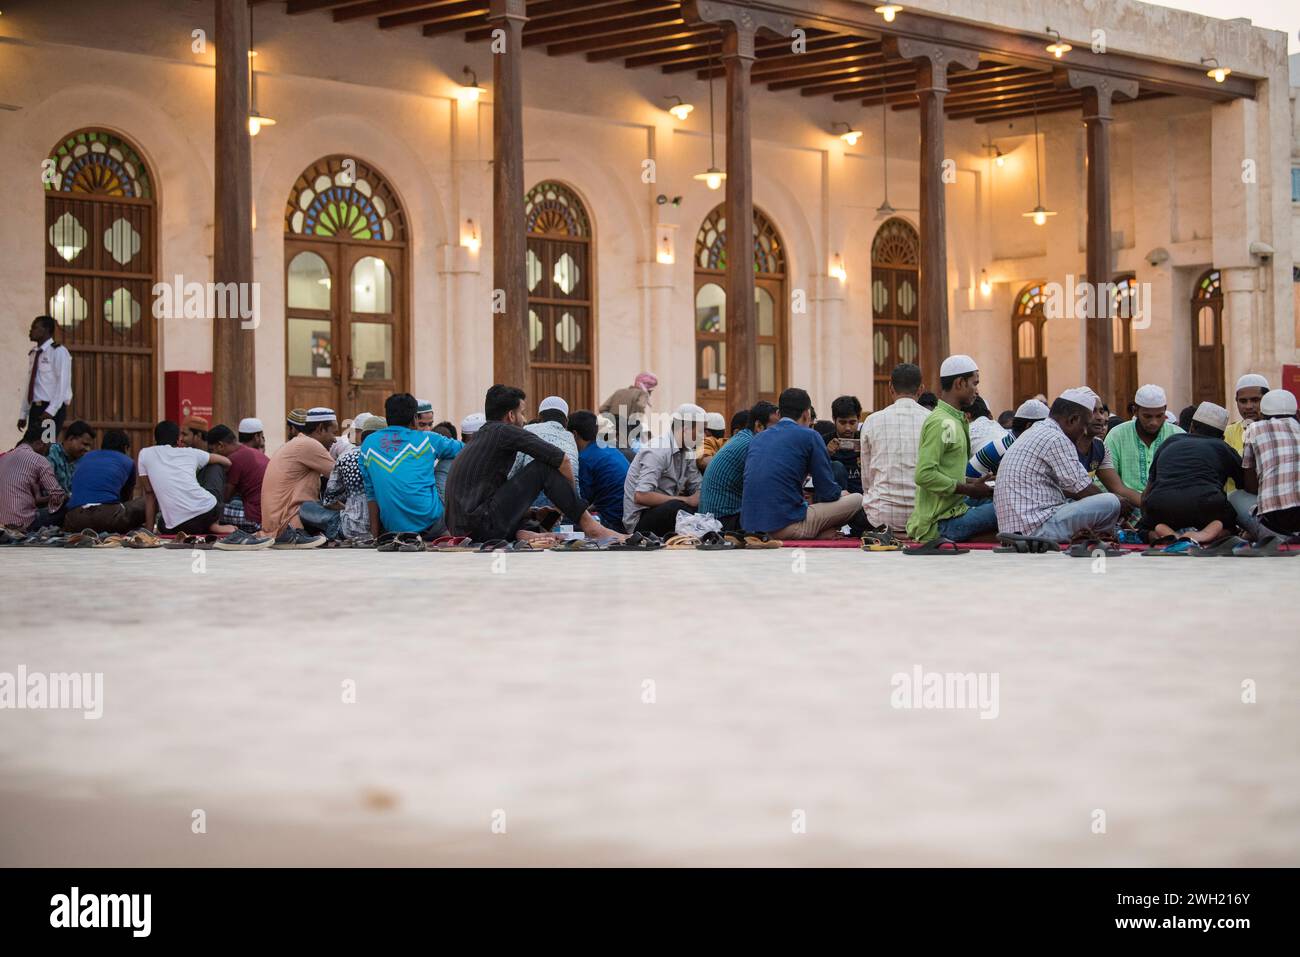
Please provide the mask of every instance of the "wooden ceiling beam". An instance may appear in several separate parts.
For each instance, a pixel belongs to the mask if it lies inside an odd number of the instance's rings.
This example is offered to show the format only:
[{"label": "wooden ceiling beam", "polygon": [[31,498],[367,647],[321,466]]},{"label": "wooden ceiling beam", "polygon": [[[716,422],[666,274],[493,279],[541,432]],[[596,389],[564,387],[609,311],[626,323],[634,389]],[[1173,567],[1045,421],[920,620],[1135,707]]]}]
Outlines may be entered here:
[{"label": "wooden ceiling beam", "polygon": [[1082,94],[1072,91],[1068,93],[1061,93],[1055,96],[1008,100],[967,107],[944,112],[949,120],[958,120],[972,118],[996,112],[1014,112],[1018,114],[1031,115],[1036,111],[1040,114],[1064,108],[1076,108],[1082,111]]},{"label": "wooden ceiling beam", "polygon": [[602,37],[588,38],[581,36],[575,39],[547,46],[547,53],[556,56],[572,53],[584,53],[626,46],[642,46],[662,41],[697,36],[701,31],[700,25],[680,22],[652,28],[619,32]]},{"label": "wooden ceiling beam", "polygon": [[488,8],[488,0],[458,0],[458,2],[445,2],[433,7],[426,7],[379,17],[377,22],[380,29],[386,30],[424,23],[448,22],[465,19],[469,15],[475,12],[486,12]]},{"label": "wooden ceiling beam", "polygon": [[440,1],[435,3],[430,0],[369,0],[369,2],[357,2],[349,0],[349,6],[337,7],[333,10],[333,22],[344,22],[374,16],[382,16],[404,12],[419,8],[432,8],[444,4]]},{"label": "wooden ceiling beam", "polygon": [[301,14],[345,6],[357,2],[357,0],[288,0],[285,11],[290,14]]},{"label": "wooden ceiling beam", "polygon": [[682,22],[679,9],[675,5],[651,12],[621,17],[602,18],[595,14],[585,15],[589,17],[580,29],[571,24],[562,25],[530,33],[525,29],[522,42],[524,47],[544,45],[560,42],[577,34],[586,40],[616,34],[622,34],[645,27],[663,26]]}]

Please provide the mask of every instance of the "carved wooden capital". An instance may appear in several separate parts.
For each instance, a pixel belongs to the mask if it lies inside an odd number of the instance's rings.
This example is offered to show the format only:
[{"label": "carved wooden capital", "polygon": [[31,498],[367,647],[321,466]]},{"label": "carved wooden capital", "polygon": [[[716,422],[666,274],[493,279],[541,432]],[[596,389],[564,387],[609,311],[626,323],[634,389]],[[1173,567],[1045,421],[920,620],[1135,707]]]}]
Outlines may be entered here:
[{"label": "carved wooden capital", "polygon": [[489,0],[489,7],[488,20],[493,21],[505,19],[517,20],[521,22],[527,20],[526,7],[526,0]]},{"label": "carved wooden capital", "polygon": [[886,36],[883,42],[883,49],[887,57],[905,59],[918,64],[918,93],[928,91],[947,92],[946,76],[949,68],[955,65],[973,70],[979,63],[979,51],[956,47],[904,37]]},{"label": "carved wooden capital", "polygon": [[789,38],[793,34],[794,22],[790,17],[718,0],[685,0],[682,6],[682,15],[685,22],[718,23],[724,28],[724,56],[751,59],[755,58],[754,39],[759,31]]},{"label": "carved wooden capital", "polygon": [[1138,81],[1121,79],[1112,76],[1080,70],[1066,70],[1055,75],[1055,83],[1058,88],[1080,90],[1084,93],[1083,116],[1084,120],[1097,119],[1107,121],[1112,118],[1111,109],[1113,97],[1120,96],[1129,99],[1136,97],[1139,86]]}]

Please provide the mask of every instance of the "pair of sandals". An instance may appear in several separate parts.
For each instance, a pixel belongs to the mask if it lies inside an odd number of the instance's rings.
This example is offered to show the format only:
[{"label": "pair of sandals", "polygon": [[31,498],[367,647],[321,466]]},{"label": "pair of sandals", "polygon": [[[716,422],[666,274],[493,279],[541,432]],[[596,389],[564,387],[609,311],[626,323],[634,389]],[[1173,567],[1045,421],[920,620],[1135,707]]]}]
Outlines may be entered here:
[{"label": "pair of sandals", "polygon": [[1256,543],[1252,543],[1235,535],[1230,535],[1208,545],[1201,546],[1186,537],[1176,537],[1170,542],[1169,536],[1152,543],[1153,547],[1141,553],[1152,557],[1184,555],[1201,558],[1224,557],[1255,558],[1272,557],[1286,558],[1300,556],[1300,551],[1285,551],[1282,547],[1291,542],[1289,538],[1273,536]]},{"label": "pair of sandals", "polygon": [[[203,550],[210,550],[214,548],[214,537],[207,535],[179,534],[170,542],[165,543],[163,547],[167,549],[179,550],[183,549],[188,550],[196,549]],[[237,532],[231,534],[244,534]]]},{"label": "pair of sandals", "polygon": [[425,542],[418,533],[394,533],[390,532],[380,536],[375,545],[375,550],[379,552],[422,552],[426,550]]},{"label": "pair of sandals", "polygon": [[541,553],[549,550],[549,547],[536,545],[531,541],[518,539],[511,541],[503,539],[492,539],[482,543],[474,550],[480,553],[506,552],[513,553]]},{"label": "pair of sandals", "polygon": [[878,552],[897,551],[902,550],[903,547],[898,539],[887,526],[879,529],[869,528],[861,535],[861,548],[865,551]]},{"label": "pair of sandals", "polygon": [[[671,536],[663,546],[668,549],[691,549],[705,551],[714,551],[733,550],[738,547],[736,543],[738,536],[725,537],[719,532],[710,531],[701,536],[683,535],[682,534]],[[746,547],[743,543],[740,547]]]},{"label": "pair of sandals", "polygon": [[658,536],[652,533],[638,531],[633,533],[626,539],[620,542],[613,542],[607,546],[606,551],[645,552],[662,549],[666,543]]}]

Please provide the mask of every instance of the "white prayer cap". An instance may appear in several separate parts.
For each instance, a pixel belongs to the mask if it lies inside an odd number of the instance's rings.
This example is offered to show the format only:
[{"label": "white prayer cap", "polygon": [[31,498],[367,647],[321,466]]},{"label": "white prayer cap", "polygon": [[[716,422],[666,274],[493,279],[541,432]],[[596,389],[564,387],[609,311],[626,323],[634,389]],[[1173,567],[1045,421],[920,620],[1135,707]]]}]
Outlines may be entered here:
[{"label": "white prayer cap", "polygon": [[264,428],[262,423],[258,418],[243,418],[239,423],[237,431],[241,434],[253,434],[263,432]]},{"label": "white prayer cap", "polygon": [[1098,397],[1094,391],[1086,387],[1078,387],[1065,390],[1060,394],[1059,398],[1082,406],[1090,411],[1095,411]]},{"label": "white prayer cap", "polygon": [[553,410],[559,410],[566,418],[569,413],[569,408],[567,402],[562,398],[558,396],[548,396],[542,400],[538,407],[538,413]]},{"label": "white prayer cap", "polygon": [[970,356],[962,354],[956,354],[946,358],[941,365],[940,372],[940,378],[964,375],[978,371],[976,363]]},{"label": "white prayer cap", "polygon": [[1260,411],[1263,416],[1282,415],[1295,415],[1297,411],[1297,399],[1295,395],[1286,389],[1276,389],[1268,392],[1261,401]]},{"label": "white prayer cap", "polygon": [[673,421],[694,421],[703,423],[707,421],[707,413],[702,407],[689,403],[685,403],[676,408],[672,414]]},{"label": "white prayer cap", "polygon": [[460,425],[460,430],[463,436],[475,433],[486,423],[485,414],[476,412],[466,416],[462,421]]},{"label": "white prayer cap", "polygon": [[353,428],[358,432],[376,431],[387,428],[387,422],[385,418],[364,412],[359,414],[353,422]]},{"label": "white prayer cap", "polygon": [[1193,422],[1199,422],[1221,431],[1226,429],[1229,418],[1227,410],[1223,407],[1208,401],[1203,401],[1197,408],[1193,416]]},{"label": "white prayer cap", "polygon": [[1029,399],[1020,405],[1014,414],[1015,418],[1034,420],[1042,420],[1047,418],[1050,413],[1049,407],[1044,403],[1036,399]]},{"label": "white prayer cap", "polygon": [[1172,411],[1168,410],[1165,413],[1166,421],[1172,424],[1178,424],[1178,418]]},{"label": "white prayer cap", "polygon": [[1261,388],[1267,391],[1270,387],[1268,381],[1265,377],[1259,374],[1250,373],[1241,376],[1237,381],[1234,392],[1234,394],[1239,392],[1243,389],[1250,388]]},{"label": "white prayer cap", "polygon": [[1165,407],[1168,403],[1165,391],[1159,385],[1147,384],[1137,390],[1134,401],[1138,407],[1151,409]]},{"label": "white prayer cap", "polygon": [[721,413],[713,412],[707,413],[706,428],[713,430],[725,430],[726,426],[725,420]]},{"label": "white prayer cap", "polygon": [[323,407],[315,407],[308,410],[305,420],[308,423],[314,423],[336,421],[336,416],[334,410]]}]

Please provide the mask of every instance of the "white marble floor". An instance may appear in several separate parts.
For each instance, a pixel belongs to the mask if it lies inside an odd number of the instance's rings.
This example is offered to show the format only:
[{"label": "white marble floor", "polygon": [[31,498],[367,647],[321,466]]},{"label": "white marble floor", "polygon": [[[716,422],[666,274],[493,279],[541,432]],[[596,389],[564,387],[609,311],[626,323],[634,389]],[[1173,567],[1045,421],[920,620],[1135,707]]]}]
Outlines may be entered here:
[{"label": "white marble floor", "polygon": [[[103,673],[102,718],[87,721],[77,710],[0,709],[0,864],[144,865],[156,863],[1218,865],[1300,865],[1300,560],[1114,558],[1106,566],[1056,555],[929,558],[839,550],[645,554],[417,555],[343,551],[251,554],[0,549],[0,682],[6,673]],[[917,670],[998,675],[995,719],[972,709],[895,709],[893,677]],[[1253,682],[1255,703],[1243,703],[1243,682]]]}]

